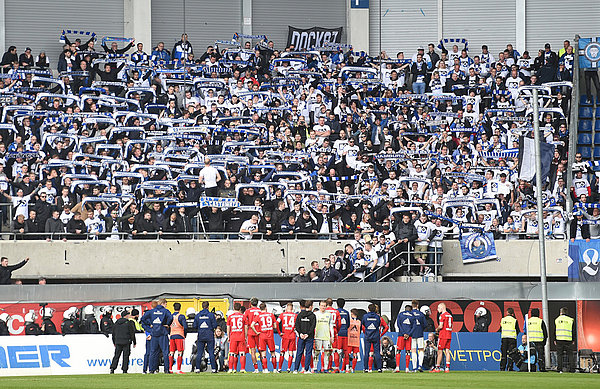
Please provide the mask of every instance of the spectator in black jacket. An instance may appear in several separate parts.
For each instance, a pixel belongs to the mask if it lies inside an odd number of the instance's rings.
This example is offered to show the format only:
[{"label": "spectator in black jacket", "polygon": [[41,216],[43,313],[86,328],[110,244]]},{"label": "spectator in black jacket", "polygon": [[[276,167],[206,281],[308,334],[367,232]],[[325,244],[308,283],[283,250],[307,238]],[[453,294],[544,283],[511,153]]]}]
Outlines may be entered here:
[{"label": "spectator in black jacket", "polygon": [[276,239],[275,235],[279,228],[277,224],[273,221],[272,215],[270,211],[265,211],[264,215],[259,222],[258,228],[260,233],[264,235],[266,239]]},{"label": "spectator in black jacket", "polygon": [[576,220],[572,221],[570,225],[570,239],[572,243],[577,239],[585,239],[588,243],[591,237],[590,232],[589,224],[583,224],[583,211],[579,210],[574,212],[576,216]]},{"label": "spectator in black jacket", "polygon": [[34,66],[34,58],[31,53],[31,48],[27,47],[24,53],[20,55],[19,60],[19,64],[26,69],[30,69],[29,68]]},{"label": "spectator in black jacket", "polygon": [[[35,210],[30,210],[29,213],[29,217],[26,221],[27,231],[29,234],[36,233],[42,233],[44,232],[45,222],[43,223],[38,219],[37,214]],[[31,239],[39,239],[42,237],[38,236],[32,236]]]},{"label": "spectator in black jacket", "polygon": [[29,261],[29,257],[26,258],[18,264],[9,266],[7,257],[0,257],[0,285],[5,285],[10,284],[11,280],[12,272],[19,269],[25,265]]},{"label": "spectator in black jacket", "polygon": [[68,221],[66,229],[67,229],[67,233],[71,234],[82,235],[87,231],[87,229],[84,222],[81,218],[81,214],[80,212],[76,212],[70,220]]},{"label": "spectator in black jacket", "polygon": [[[410,214],[403,214],[402,219],[396,226],[394,232],[398,245],[396,250],[400,253],[403,252],[408,252],[409,247],[411,247],[418,237],[416,229],[409,215]],[[402,264],[403,265],[408,263],[408,253],[400,257],[402,263],[398,263],[400,259],[394,259],[390,261],[390,265],[388,268],[388,272],[392,271]]]},{"label": "spectator in black jacket", "polygon": [[14,46],[10,46],[7,51],[3,55],[2,60],[0,63],[0,67],[1,67],[5,70],[2,72],[5,72],[12,67],[13,62],[18,62],[17,52],[17,48]]},{"label": "spectator in black jacket", "polygon": [[131,314],[126,311],[122,313],[122,317],[117,320],[112,329],[112,340],[115,347],[115,353],[110,368],[110,374],[114,374],[114,372],[117,367],[121,354],[123,354],[123,360],[122,365],[123,373],[126,374],[128,369],[130,352],[132,342],[134,347],[136,347],[135,328],[135,324],[130,320]]},{"label": "spectator in black jacket", "polygon": [[62,222],[59,217],[59,213],[56,209],[52,211],[52,216],[46,220],[44,232],[48,234],[47,239],[49,241],[52,239],[61,239],[64,232],[64,226]]},{"label": "spectator in black jacket", "polygon": [[300,266],[298,269],[298,274],[293,277],[292,280],[293,283],[310,282],[310,280],[307,274],[306,275],[306,270],[304,266]]},{"label": "spectator in black jacket", "polygon": [[[131,234],[140,239],[144,239],[151,238],[154,233],[159,232],[158,228],[152,218],[152,215],[150,211],[145,211],[142,218],[136,221],[134,225],[134,229]],[[148,236],[150,233],[150,237]]]},{"label": "spectator in black jacket", "polygon": [[341,274],[331,265],[332,257],[335,259],[335,257],[332,253],[329,258],[326,259],[324,263],[324,267],[321,272],[321,282],[340,282],[343,278]]}]

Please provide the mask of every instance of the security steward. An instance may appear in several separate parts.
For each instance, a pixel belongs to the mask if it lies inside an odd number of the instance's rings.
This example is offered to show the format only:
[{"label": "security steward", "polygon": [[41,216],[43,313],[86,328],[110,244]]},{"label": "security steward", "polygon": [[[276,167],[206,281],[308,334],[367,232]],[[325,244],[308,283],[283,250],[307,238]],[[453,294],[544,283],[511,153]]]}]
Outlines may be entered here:
[{"label": "security steward", "polygon": [[545,323],[539,316],[540,314],[539,309],[535,308],[531,310],[531,317],[528,318],[524,332],[527,333],[529,342],[534,344],[537,353],[539,368],[539,372],[545,372],[545,357],[544,350],[548,337],[548,331]]},{"label": "security steward", "polygon": [[507,310],[507,315],[501,319],[501,351],[500,370],[503,371],[507,370],[509,371],[513,371],[513,360],[508,358],[508,354],[517,347],[517,336],[519,332],[519,327],[517,319],[515,317],[514,309],[509,307]]},{"label": "security steward", "polygon": [[573,339],[573,333],[574,319],[568,316],[568,308],[563,306],[560,310],[560,315],[555,320],[555,339],[554,343],[557,347],[558,369],[559,373],[563,373],[563,356],[566,352],[569,372],[575,372],[575,368],[573,362],[573,348],[574,344]]}]

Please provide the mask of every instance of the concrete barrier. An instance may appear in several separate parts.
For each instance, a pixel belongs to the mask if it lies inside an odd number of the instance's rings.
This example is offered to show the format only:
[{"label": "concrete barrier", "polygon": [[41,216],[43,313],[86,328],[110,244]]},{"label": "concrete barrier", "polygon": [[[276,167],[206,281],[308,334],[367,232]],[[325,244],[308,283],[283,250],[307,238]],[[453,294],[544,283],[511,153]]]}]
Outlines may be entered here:
[{"label": "concrete barrier", "polygon": [[[96,241],[62,242],[30,241],[0,242],[0,255],[8,257],[11,265],[28,256],[32,259],[28,265],[14,273],[13,278],[33,279],[43,276],[51,279],[176,278],[279,277],[286,274],[295,274],[299,266],[310,267],[311,260],[319,260],[321,267],[327,255],[343,248],[346,241],[309,240],[255,241],[234,241],[174,240],[152,241],[129,240],[125,241]],[[538,242],[534,240],[496,241],[499,260],[466,265],[462,263],[458,241],[444,241],[443,274],[447,276],[474,276],[527,277],[539,276]],[[567,255],[568,241],[547,241],[547,267],[549,276],[567,276]]]}]

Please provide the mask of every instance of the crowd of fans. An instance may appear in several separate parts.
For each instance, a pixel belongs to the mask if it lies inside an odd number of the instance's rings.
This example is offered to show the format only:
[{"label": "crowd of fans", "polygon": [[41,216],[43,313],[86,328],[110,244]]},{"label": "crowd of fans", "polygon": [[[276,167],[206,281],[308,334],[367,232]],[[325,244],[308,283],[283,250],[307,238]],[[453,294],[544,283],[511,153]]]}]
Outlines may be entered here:
[{"label": "crowd of fans", "polygon": [[[56,78],[43,52],[35,59],[28,48],[20,56],[12,45],[2,58],[0,149],[0,191],[4,219],[11,232],[24,239],[189,237],[202,233],[216,239],[355,236],[371,245],[414,244],[420,265],[427,263],[445,235],[456,233],[456,222],[476,224],[500,239],[520,239],[537,235],[534,184],[518,177],[519,136],[532,136],[531,94],[519,86],[572,80],[574,49],[567,40],[557,54],[548,44],[534,56],[518,53],[510,43],[503,52],[491,53],[485,45],[480,52],[441,45],[416,48],[416,53],[370,56],[344,45],[331,45],[300,53],[290,47],[280,50],[263,37],[242,37],[217,43],[198,56],[185,34],[170,53],[161,41],[149,54],[131,39],[123,49],[115,41],[97,50],[94,36],[85,43],[65,36],[64,50],[57,62]],[[549,237],[565,237],[565,198],[593,193],[585,171],[575,179],[573,193],[566,186],[570,87],[550,83],[552,93],[541,95],[545,111],[539,119],[545,141],[556,146],[551,172],[544,188],[544,229]]]}]

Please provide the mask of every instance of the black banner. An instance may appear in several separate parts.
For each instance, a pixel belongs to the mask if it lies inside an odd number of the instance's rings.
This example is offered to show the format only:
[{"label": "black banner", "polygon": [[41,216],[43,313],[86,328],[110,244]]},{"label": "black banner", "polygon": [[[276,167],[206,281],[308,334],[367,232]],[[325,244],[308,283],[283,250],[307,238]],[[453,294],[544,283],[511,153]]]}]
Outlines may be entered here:
[{"label": "black banner", "polygon": [[304,51],[316,47],[322,47],[329,43],[341,43],[342,27],[332,29],[319,27],[314,27],[306,29],[301,29],[290,26],[288,26],[288,37],[287,46],[293,45],[295,51]]}]

